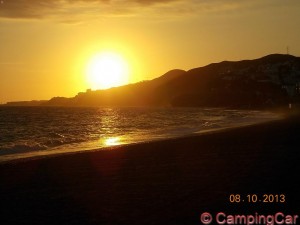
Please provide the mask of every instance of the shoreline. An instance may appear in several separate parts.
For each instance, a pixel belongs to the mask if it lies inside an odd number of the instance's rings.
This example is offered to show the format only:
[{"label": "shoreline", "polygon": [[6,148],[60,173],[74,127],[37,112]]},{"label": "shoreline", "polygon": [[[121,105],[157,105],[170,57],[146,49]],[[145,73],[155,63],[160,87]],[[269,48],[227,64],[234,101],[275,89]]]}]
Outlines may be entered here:
[{"label": "shoreline", "polygon": [[[122,144],[89,149],[83,149],[68,151],[65,152],[62,150],[68,148],[66,147],[59,150],[60,152],[51,153],[52,150],[42,150],[10,154],[0,155],[0,165],[10,163],[17,163],[25,161],[37,160],[50,157],[58,157],[63,155],[82,154],[86,152],[108,151],[115,150],[119,148],[134,145],[143,145],[148,144],[154,142],[162,142],[191,137],[200,137],[203,135],[208,135],[221,132],[225,132],[229,131],[233,129],[237,129],[249,127],[264,124],[286,119],[286,115],[278,114],[277,118],[268,119],[264,121],[256,122],[251,122],[243,124],[234,125],[225,127],[217,128],[206,129],[189,134],[179,136],[162,138],[163,139],[156,139],[148,141],[140,141],[129,143]],[[52,151],[57,151],[56,149]]]},{"label": "shoreline", "polygon": [[[278,212],[293,215],[299,213],[300,207],[300,198],[299,194],[300,186],[295,180],[299,178],[300,142],[300,119],[298,115],[288,115],[285,119],[212,133],[142,144],[115,147],[110,151],[89,151],[79,154],[66,154],[57,156],[19,162],[0,164],[0,211],[3,224],[108,224],[119,225],[152,224],[200,224],[199,219],[201,213],[208,212],[212,213],[223,212],[227,214],[252,214],[273,215]],[[233,194],[239,194],[247,201],[247,194],[256,195],[262,200],[264,194],[285,195],[287,201],[283,203],[276,202],[270,203],[251,203],[247,202],[231,203],[228,197]]]}]

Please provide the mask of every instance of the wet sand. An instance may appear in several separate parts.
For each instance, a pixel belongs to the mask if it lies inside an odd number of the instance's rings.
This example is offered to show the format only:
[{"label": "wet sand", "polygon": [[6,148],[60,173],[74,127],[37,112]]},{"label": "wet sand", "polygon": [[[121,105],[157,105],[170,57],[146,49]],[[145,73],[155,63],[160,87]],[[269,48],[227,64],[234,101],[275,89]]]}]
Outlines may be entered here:
[{"label": "wet sand", "polygon": [[[24,161],[18,161],[0,164],[0,224],[114,224],[118,225],[151,224],[201,224],[199,217],[202,213],[207,211],[213,214],[220,211],[230,214],[252,214],[256,212],[260,214],[273,214],[280,212],[287,214],[299,214],[300,204],[299,190],[300,152],[300,119],[294,114],[285,119],[258,125],[221,131],[213,133],[156,142],[111,148],[110,150],[63,155]],[[257,194],[260,200],[264,200],[263,194],[286,195],[286,203],[247,203],[247,194]],[[230,203],[229,198],[230,194],[240,194],[244,202],[236,203]]]}]

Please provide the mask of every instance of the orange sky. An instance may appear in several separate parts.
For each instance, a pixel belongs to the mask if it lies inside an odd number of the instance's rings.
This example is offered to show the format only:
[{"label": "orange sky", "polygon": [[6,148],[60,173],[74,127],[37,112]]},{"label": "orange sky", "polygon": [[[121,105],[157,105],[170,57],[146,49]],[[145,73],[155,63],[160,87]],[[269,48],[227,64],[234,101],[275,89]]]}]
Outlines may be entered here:
[{"label": "orange sky", "polygon": [[286,53],[286,46],[289,46],[291,54],[300,56],[299,38],[300,34],[300,1],[296,0],[186,0],[72,0],[37,0],[33,1],[19,0],[1,0],[0,8],[0,103],[19,100],[48,99],[54,96],[61,96],[70,97],[92,86],[87,81],[86,68],[90,59],[96,54],[103,51],[112,51],[118,53],[126,60],[130,68],[129,82],[135,82],[154,78],[161,75],[169,70],[177,68],[186,70],[215,62],[226,60],[252,59],[273,53]]}]

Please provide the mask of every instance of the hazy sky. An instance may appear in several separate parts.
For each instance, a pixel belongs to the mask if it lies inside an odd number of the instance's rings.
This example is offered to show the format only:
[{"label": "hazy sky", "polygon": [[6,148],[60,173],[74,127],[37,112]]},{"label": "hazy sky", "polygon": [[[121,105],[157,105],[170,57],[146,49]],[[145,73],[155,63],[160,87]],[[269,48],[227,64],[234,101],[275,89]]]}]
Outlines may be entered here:
[{"label": "hazy sky", "polygon": [[90,87],[86,77],[86,68],[89,61],[94,55],[102,51],[107,50],[118,53],[128,62],[130,69],[130,82],[145,80],[159,76],[171,69],[177,68],[186,70],[215,62],[226,60],[236,60],[257,58],[272,53],[285,53],[288,45],[291,54],[300,56],[300,0],[294,0],[4,0],[0,1],[0,102],[37,99],[49,99],[54,96],[61,96],[70,97]]}]

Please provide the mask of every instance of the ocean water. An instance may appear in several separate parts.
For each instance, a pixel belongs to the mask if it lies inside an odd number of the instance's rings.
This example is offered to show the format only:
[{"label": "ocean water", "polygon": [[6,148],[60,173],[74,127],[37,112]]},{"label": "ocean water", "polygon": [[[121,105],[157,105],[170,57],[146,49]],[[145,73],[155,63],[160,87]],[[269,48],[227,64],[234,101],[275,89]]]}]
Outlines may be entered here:
[{"label": "ocean water", "polygon": [[15,159],[61,153],[81,151],[104,148],[109,146],[152,141],[196,134],[198,133],[238,126],[248,125],[278,118],[278,115],[268,112],[241,110],[231,110],[208,108],[140,108],[135,107],[121,108],[75,108],[53,107],[0,107],[0,162]]}]

